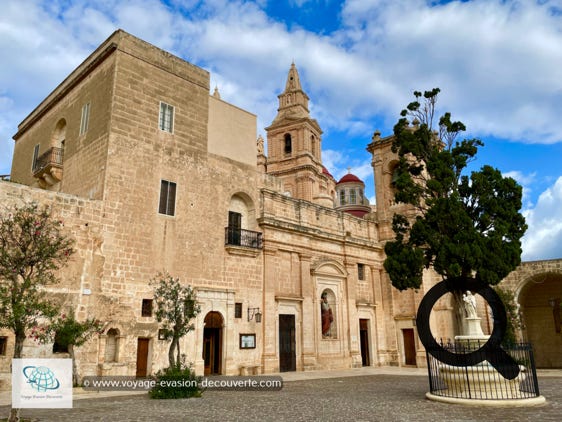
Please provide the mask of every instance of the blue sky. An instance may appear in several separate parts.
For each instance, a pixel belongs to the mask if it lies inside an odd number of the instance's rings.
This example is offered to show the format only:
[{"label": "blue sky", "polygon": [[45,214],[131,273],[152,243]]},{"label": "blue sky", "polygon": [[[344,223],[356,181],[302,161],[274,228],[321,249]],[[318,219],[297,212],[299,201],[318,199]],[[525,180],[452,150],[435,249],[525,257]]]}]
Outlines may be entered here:
[{"label": "blue sky", "polygon": [[108,36],[118,27],[210,71],[212,88],[218,87],[223,99],[258,115],[258,134],[272,122],[291,62],[295,60],[304,90],[309,94],[311,113],[323,129],[323,161],[337,180],[347,172],[347,166],[365,181],[367,196],[374,198],[373,175],[366,147],[375,129],[389,135],[401,109],[411,100],[413,91],[440,87],[439,112],[450,111],[467,125],[466,137],[477,137],[486,142],[472,168],[490,164],[518,180],[524,187],[524,212],[529,228],[523,242],[523,260],[562,258],[562,76],[562,0],[485,0],[457,1],[403,0],[257,0],[251,1],[197,0],[3,0],[0,22],[0,174],[10,173],[14,134],[23,118]]}]

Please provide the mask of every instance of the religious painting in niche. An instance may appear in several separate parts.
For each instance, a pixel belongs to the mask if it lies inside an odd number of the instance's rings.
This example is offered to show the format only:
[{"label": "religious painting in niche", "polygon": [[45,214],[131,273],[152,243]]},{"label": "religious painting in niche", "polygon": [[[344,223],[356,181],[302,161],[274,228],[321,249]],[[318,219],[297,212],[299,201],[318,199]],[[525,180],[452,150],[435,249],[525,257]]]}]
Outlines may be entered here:
[{"label": "religious painting in niche", "polygon": [[336,302],[334,293],[329,289],[325,289],[321,295],[321,300],[320,304],[321,310],[321,330],[323,339],[337,338],[337,329],[335,319],[335,308]]}]

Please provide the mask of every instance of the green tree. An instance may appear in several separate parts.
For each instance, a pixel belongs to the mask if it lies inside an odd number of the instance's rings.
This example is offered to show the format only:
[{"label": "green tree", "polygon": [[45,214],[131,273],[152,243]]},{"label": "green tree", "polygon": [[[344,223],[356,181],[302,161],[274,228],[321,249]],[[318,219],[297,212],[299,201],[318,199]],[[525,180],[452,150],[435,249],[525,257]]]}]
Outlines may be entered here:
[{"label": "green tree", "polygon": [[[14,358],[22,358],[23,344],[30,330],[37,326],[39,322],[52,319],[58,313],[58,306],[46,298],[45,286],[58,282],[57,271],[66,264],[73,252],[73,240],[64,233],[62,221],[54,219],[47,207],[40,208],[37,204],[33,203],[11,209],[5,208],[0,216],[0,328],[7,328],[15,334]],[[19,409],[11,408],[9,421],[19,420]]]},{"label": "green tree", "polygon": [[[459,280],[480,282],[489,285],[496,285],[520,263],[521,247],[520,240],[526,229],[524,217],[520,214],[522,190],[514,179],[502,176],[500,171],[487,165],[469,175],[465,174],[466,167],[475,158],[478,148],[484,144],[478,139],[457,140],[460,133],[466,130],[463,123],[451,120],[451,113],[445,113],[435,125],[435,108],[438,94],[441,90],[437,88],[424,93],[414,92],[415,100],[406,107],[394,128],[393,152],[397,154],[399,160],[395,172],[395,201],[411,205],[409,211],[394,215],[392,225],[396,238],[385,245],[386,258],[384,266],[390,277],[393,285],[400,290],[421,287],[423,269],[431,267],[444,278],[454,283]],[[460,297],[458,292],[455,297],[458,302]]]},{"label": "green tree", "polygon": [[79,385],[79,381],[75,359],[75,348],[79,347],[86,343],[94,334],[99,333],[102,327],[102,323],[98,320],[94,318],[89,318],[81,322],[76,320],[71,312],[67,317],[64,313],[54,319],[50,325],[39,327],[34,327],[31,332],[31,337],[42,343],[53,342],[57,344],[60,348],[68,350],[69,355],[72,360],[73,378],[73,385]]},{"label": "green tree", "polygon": [[155,315],[158,322],[162,324],[165,340],[171,340],[168,356],[170,369],[180,365],[181,361],[181,356],[179,340],[194,329],[194,324],[189,322],[200,312],[200,308],[196,302],[196,292],[189,286],[182,286],[178,278],[174,278],[170,275],[166,273],[161,273],[151,280],[151,285],[155,286],[154,299],[156,306],[156,310]]},{"label": "green tree", "polygon": [[31,329],[37,326],[39,322],[52,319],[58,313],[58,306],[46,298],[45,286],[58,282],[57,271],[66,264],[73,252],[74,241],[64,233],[62,221],[54,219],[47,207],[40,208],[36,203],[3,210],[0,220],[0,327],[10,329],[15,336],[14,358],[21,358],[23,343]]}]

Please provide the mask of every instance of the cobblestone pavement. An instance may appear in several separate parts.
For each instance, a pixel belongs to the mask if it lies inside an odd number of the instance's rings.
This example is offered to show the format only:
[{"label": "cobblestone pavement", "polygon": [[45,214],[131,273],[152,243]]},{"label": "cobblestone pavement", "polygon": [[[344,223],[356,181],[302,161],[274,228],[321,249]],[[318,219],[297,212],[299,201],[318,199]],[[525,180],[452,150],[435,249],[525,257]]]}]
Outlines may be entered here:
[{"label": "cobblestone pavement", "polygon": [[[547,398],[546,404],[534,407],[502,408],[478,407],[439,403],[425,399],[425,394],[428,389],[427,376],[381,375],[307,380],[285,382],[282,391],[206,391],[201,398],[174,400],[151,400],[144,394],[75,400],[73,409],[22,409],[21,416],[36,421],[204,421],[364,421],[525,421],[560,421],[562,413],[562,377],[551,377],[539,378],[540,393]],[[0,406],[0,416],[7,416],[10,407]]]}]

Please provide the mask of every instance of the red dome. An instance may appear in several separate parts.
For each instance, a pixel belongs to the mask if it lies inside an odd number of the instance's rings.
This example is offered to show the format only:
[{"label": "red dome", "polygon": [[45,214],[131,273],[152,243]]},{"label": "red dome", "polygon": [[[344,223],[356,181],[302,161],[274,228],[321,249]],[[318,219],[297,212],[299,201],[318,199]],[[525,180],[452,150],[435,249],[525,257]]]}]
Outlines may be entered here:
[{"label": "red dome", "polygon": [[350,173],[344,175],[337,184],[352,182],[358,183],[363,183],[363,181],[361,180],[356,176]]},{"label": "red dome", "polygon": [[323,166],[322,169],[322,173],[328,176],[333,179],[333,177],[329,171],[328,171],[326,167]]}]

